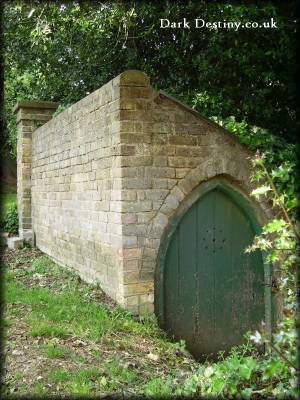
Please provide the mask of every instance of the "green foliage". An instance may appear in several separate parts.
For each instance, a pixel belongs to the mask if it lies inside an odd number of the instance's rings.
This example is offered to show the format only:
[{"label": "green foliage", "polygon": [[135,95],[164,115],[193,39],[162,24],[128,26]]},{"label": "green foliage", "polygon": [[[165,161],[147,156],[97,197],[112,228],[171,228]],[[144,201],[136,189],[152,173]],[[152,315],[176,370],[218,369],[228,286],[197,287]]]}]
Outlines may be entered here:
[{"label": "green foliage", "polygon": [[299,253],[299,224],[297,219],[298,205],[298,194],[295,185],[293,185],[296,172],[292,163],[288,160],[278,167],[270,171],[267,169],[265,160],[269,154],[258,155],[258,152],[253,161],[255,169],[253,176],[253,180],[262,183],[259,187],[251,193],[257,198],[268,196],[268,199],[272,201],[274,209],[277,210],[278,216],[264,226],[260,235],[256,237],[253,244],[247,251],[263,250],[267,252],[267,262],[271,263],[280,262],[281,274],[279,278],[279,290],[283,292],[286,304],[289,309],[296,307],[295,298],[298,294],[297,288],[299,276],[298,277]]},{"label": "green foliage", "polygon": [[63,105],[65,104],[60,104],[59,107],[58,107],[53,115],[53,117],[57,116],[58,115],[70,107],[73,104],[69,104]]},{"label": "green foliage", "polygon": [[[200,366],[191,376],[186,379],[182,388],[176,390],[176,394],[181,395],[189,396],[193,394],[197,394],[204,397],[209,396],[227,398],[236,398],[237,395],[242,398],[250,398],[251,395],[258,395],[269,398],[280,396],[297,396],[297,383],[295,373],[290,371],[291,368],[280,358],[273,354],[269,354],[264,358],[258,357],[255,353],[254,348],[248,343],[245,345],[232,348],[230,354],[225,358],[220,355],[219,361],[207,366]],[[255,355],[252,356],[248,355],[250,352]]]},{"label": "green foliage", "polygon": [[146,386],[144,390],[144,392],[147,397],[158,398],[167,398],[171,396],[174,387],[173,382],[171,377],[170,376],[167,380],[163,380],[160,378],[153,378],[155,379],[149,381]]},{"label": "green foliage", "polygon": [[[145,313],[139,318],[135,318],[127,311],[103,302],[103,294],[100,288],[78,280],[78,275],[55,264],[46,256],[40,257],[40,253],[35,249],[24,249],[11,253],[9,268],[4,268],[4,299],[7,306],[5,312],[5,321],[23,319],[25,324],[24,333],[35,338],[35,354],[48,358],[47,363],[48,369],[42,372],[36,387],[21,378],[12,377],[5,389],[9,395],[11,387],[18,385],[20,393],[36,393],[46,395],[54,395],[87,394],[97,396],[106,393],[129,393],[136,397],[146,392],[158,397],[170,393],[188,372],[193,361],[190,356],[178,354],[178,348],[183,348],[184,343],[175,344],[168,342],[164,332],[159,329],[153,316]],[[13,346],[14,339],[7,331],[9,343]],[[160,374],[158,381],[154,379],[158,369]],[[23,346],[21,341],[16,346]],[[167,384],[164,383],[164,376],[167,380]],[[24,319],[24,309],[27,313]],[[6,321],[5,326],[10,326]]]},{"label": "green foliage", "polygon": [[17,197],[16,193],[6,193],[4,194],[0,194],[1,213],[2,215],[5,214],[9,211],[11,207],[16,205],[17,203]]},{"label": "green foliage", "polygon": [[[298,173],[299,163],[299,144],[288,143],[285,139],[272,134],[269,130],[248,124],[244,119],[239,123],[233,115],[225,119],[214,117],[210,119],[236,135],[241,143],[247,145],[251,150],[258,151],[257,156],[253,163],[259,167],[259,163],[263,162],[265,166],[270,172],[270,177],[275,188],[280,194],[280,201],[283,202],[287,210],[295,220],[297,216],[297,207],[299,203],[298,195],[299,183]],[[262,168],[256,168],[252,176],[252,181],[259,182],[265,178],[265,183],[260,185],[252,194],[257,198],[263,194],[273,190],[270,186],[270,181]],[[274,206],[278,206],[278,197],[271,197]],[[261,152],[264,156],[258,156]]]},{"label": "green foliage", "polygon": [[266,261],[281,269],[276,273],[272,288],[275,293],[279,292],[283,300],[283,312],[285,317],[280,323],[271,341],[266,333],[264,325],[250,337],[254,342],[267,345],[268,351],[266,358],[265,368],[262,377],[263,382],[273,379],[280,380],[272,393],[279,395],[290,395],[294,396],[298,395],[299,365],[299,340],[298,336],[299,324],[298,318],[299,308],[298,304],[299,294],[299,224],[295,210],[298,198],[296,190],[290,184],[293,167],[288,160],[277,168],[270,171],[266,166],[268,154],[257,154],[253,162],[255,169],[252,179],[262,184],[251,194],[257,198],[265,196],[272,200],[274,208],[279,212],[279,218],[275,218],[264,226],[260,235],[256,237],[253,244],[245,251],[254,251],[258,249],[267,252]]},{"label": "green foliage", "polygon": [[16,204],[12,206],[11,206],[6,214],[1,218],[0,223],[0,230],[3,232],[8,232],[14,234],[14,233],[18,233],[19,222],[18,217],[17,205]]},{"label": "green foliage", "polygon": [[[296,52],[298,26],[297,22],[296,1],[280,2],[261,1],[258,8],[256,2],[244,4],[233,2],[182,2],[178,0],[157,2],[64,2],[22,2],[16,0],[5,3],[4,12],[5,78],[5,113],[7,146],[5,150],[16,154],[16,136],[15,119],[12,114],[12,107],[19,99],[55,101],[64,104],[74,103],[95,90],[123,71],[131,68],[140,69],[149,75],[153,86],[168,91],[206,116],[217,115],[225,118],[234,114],[238,120],[268,129],[274,134],[293,142],[297,140],[298,128],[297,86],[293,78],[297,73]],[[180,22],[184,17],[191,21],[200,16],[207,21],[256,21],[260,23],[274,18],[280,29],[242,29],[238,31],[226,29],[160,29],[160,19],[165,17]]]},{"label": "green foliage", "polygon": [[42,256],[33,260],[29,269],[29,272],[32,273],[46,273],[53,268],[53,264],[54,264],[49,257],[45,256]]}]

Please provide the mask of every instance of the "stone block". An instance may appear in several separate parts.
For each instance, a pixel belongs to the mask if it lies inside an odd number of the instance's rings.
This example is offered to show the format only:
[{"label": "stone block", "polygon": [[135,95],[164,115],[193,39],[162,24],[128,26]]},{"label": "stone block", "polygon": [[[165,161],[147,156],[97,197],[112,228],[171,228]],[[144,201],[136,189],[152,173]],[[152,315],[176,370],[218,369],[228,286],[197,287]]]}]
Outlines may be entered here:
[{"label": "stone block", "polygon": [[142,281],[153,281],[154,279],[154,271],[152,270],[141,270],[139,274],[139,280]]},{"label": "stone block", "polygon": [[122,183],[122,188],[125,189],[150,189],[151,187],[152,182],[151,179],[147,178],[141,178],[143,177],[139,178],[123,178]]},{"label": "stone block", "polygon": [[167,226],[168,222],[168,217],[165,215],[161,213],[158,213],[153,221],[153,226],[162,230],[163,229]]},{"label": "stone block", "polygon": [[33,241],[33,232],[32,230],[28,230],[22,229],[24,230],[20,230],[19,235],[20,239],[22,239],[30,243]]},{"label": "stone block", "polygon": [[148,200],[141,200],[143,201],[133,202],[122,202],[122,211],[128,213],[136,212],[140,212],[151,211],[152,209],[152,202]]},{"label": "stone block", "polygon": [[157,178],[155,177],[162,178],[174,178],[175,176],[175,172],[174,168],[162,167],[146,167],[145,170],[145,176],[149,178]]},{"label": "stone block", "polygon": [[124,274],[127,271],[137,271],[139,267],[140,263],[140,260],[138,259],[122,259],[120,262],[120,266],[122,266]]},{"label": "stone block", "polygon": [[133,283],[124,285],[124,295],[131,295],[147,293],[153,291],[154,287],[154,282],[139,282],[137,283]]},{"label": "stone block", "polygon": [[147,99],[152,97],[154,93],[153,89],[150,87],[133,87],[121,86],[120,89],[120,97],[122,97],[130,99]]},{"label": "stone block", "polygon": [[114,82],[118,80],[119,78],[119,83],[120,85],[133,86],[149,86],[149,78],[147,75],[140,71],[136,70],[129,70],[119,75],[119,77],[115,78]]},{"label": "stone block", "polygon": [[[197,139],[196,137],[188,136],[169,136],[168,141],[170,144],[181,145],[197,145]],[[187,155],[186,153],[185,155]]]},{"label": "stone block", "polygon": [[180,179],[185,177],[186,175],[190,170],[190,168],[177,168],[176,171],[176,178],[179,178]]},{"label": "stone block", "polygon": [[168,156],[168,164],[170,167],[183,168],[194,168],[198,166],[201,162],[204,159],[201,157],[181,157],[177,156],[177,157],[170,156],[169,158]]},{"label": "stone block", "polygon": [[124,225],[135,224],[137,220],[137,218],[136,214],[130,213],[125,213],[127,214],[122,214],[121,217],[121,221]]},{"label": "stone block", "polygon": [[148,166],[152,165],[153,158],[151,157],[153,156],[147,156],[139,155],[141,156],[135,155],[137,156],[130,156],[122,157],[122,159],[120,161],[120,166],[123,167],[146,166]]},{"label": "stone block", "polygon": [[169,215],[175,210],[176,210],[179,204],[179,203],[176,197],[171,194],[165,199],[165,200],[163,204],[160,209],[161,212],[167,215]]},{"label": "stone block", "polygon": [[135,295],[137,296],[133,296],[125,297],[124,300],[124,304],[127,309],[127,305],[128,307],[137,306],[139,305],[139,295]]},{"label": "stone block", "polygon": [[122,235],[122,244],[124,248],[135,248],[137,245],[137,236],[131,235],[129,235],[125,236],[124,232]]},{"label": "stone block", "polygon": [[176,186],[171,190],[170,194],[180,202],[183,200],[185,196],[184,193],[180,190],[178,186]]},{"label": "stone block", "polygon": [[7,238],[7,244],[8,248],[13,249],[15,249],[22,248],[24,244],[24,240],[19,237],[11,237]]},{"label": "stone block", "polygon": [[128,259],[139,258],[141,257],[141,249],[139,248],[131,248],[129,249],[120,249],[118,255],[119,253],[119,257],[122,258]]},{"label": "stone block", "polygon": [[167,156],[157,156],[153,157],[153,166],[158,167],[167,167],[168,163],[168,161]]},{"label": "stone block", "polygon": [[[120,141],[123,143],[134,144],[147,143],[151,143],[151,136],[150,134],[138,133],[127,133],[121,132],[120,135]],[[139,130],[136,124],[134,124],[134,130],[135,132],[139,132]]]},{"label": "stone block", "polygon": [[147,234],[147,225],[141,224],[132,224],[128,225],[124,225],[122,228],[122,233],[125,235],[130,235],[143,236]]},{"label": "stone block", "polygon": [[152,303],[144,303],[139,306],[138,311],[140,313],[153,313],[154,311],[154,304]]},{"label": "stone block", "polygon": [[130,283],[134,283],[138,282],[139,278],[139,271],[127,271],[123,276],[123,282],[126,284]]}]

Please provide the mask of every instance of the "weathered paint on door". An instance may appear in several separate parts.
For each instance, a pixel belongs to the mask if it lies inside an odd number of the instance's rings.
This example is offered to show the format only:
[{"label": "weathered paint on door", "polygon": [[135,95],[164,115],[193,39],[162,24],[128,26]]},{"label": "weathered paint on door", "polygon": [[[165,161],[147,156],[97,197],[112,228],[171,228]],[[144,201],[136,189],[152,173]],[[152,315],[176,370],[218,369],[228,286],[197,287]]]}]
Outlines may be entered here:
[{"label": "weathered paint on door", "polygon": [[209,355],[215,357],[218,351],[223,350],[228,351],[232,346],[240,344],[244,341],[243,335],[249,330],[255,329],[265,315],[264,294],[264,271],[262,255],[258,252],[249,254],[244,252],[245,248],[252,243],[255,232],[252,222],[241,206],[227,192],[215,187],[199,198],[184,214],[173,233],[170,240],[165,254],[162,280],[164,328],[178,340],[184,339],[189,350],[197,359],[202,359]]}]

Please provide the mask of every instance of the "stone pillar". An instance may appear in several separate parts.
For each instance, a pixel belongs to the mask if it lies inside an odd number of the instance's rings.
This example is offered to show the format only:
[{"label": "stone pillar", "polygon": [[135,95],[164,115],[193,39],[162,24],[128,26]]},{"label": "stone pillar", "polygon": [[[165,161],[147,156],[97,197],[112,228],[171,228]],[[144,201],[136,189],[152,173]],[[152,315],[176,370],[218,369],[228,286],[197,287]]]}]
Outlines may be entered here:
[{"label": "stone pillar", "polygon": [[43,101],[19,101],[14,107],[13,112],[16,113],[17,121],[18,138],[17,139],[17,189],[18,203],[19,225],[19,235],[21,239],[32,240],[31,204],[31,171],[32,153],[31,149],[32,139],[32,132],[39,127],[51,119],[53,114],[59,105],[60,104]]}]

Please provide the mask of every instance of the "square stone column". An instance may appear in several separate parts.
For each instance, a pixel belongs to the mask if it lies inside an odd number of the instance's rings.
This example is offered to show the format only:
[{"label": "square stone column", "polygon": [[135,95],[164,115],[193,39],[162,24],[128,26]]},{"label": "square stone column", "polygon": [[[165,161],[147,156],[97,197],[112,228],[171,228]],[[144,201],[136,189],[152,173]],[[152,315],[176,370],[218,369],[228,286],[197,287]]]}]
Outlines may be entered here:
[{"label": "square stone column", "polygon": [[17,119],[18,138],[17,139],[17,190],[18,204],[19,226],[19,234],[20,238],[29,240],[32,239],[31,203],[31,170],[32,154],[31,150],[32,138],[32,133],[39,127],[51,119],[53,114],[59,105],[60,104],[43,101],[19,101],[14,107],[13,112],[16,113]]}]

